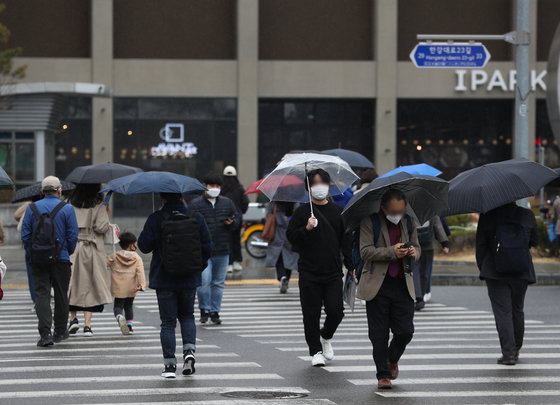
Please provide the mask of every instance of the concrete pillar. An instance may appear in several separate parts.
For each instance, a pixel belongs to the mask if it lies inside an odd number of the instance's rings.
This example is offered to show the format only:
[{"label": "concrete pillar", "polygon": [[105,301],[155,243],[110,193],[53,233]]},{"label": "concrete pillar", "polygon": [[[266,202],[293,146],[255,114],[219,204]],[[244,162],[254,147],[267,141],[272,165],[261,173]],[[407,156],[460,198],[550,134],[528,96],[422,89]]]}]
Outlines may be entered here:
[{"label": "concrete pillar", "polygon": [[374,162],[378,173],[383,173],[393,169],[396,165],[397,133],[396,135],[397,81],[398,7],[398,2],[394,0],[374,0],[374,30],[373,34],[375,47],[376,87],[375,130],[374,138],[375,156]]},{"label": "concrete pillar", "polygon": [[258,0],[237,0],[237,7],[237,161],[239,178],[245,185],[257,179],[258,163],[258,51],[259,17]]},{"label": "concrete pillar", "polygon": [[[91,41],[92,83],[102,83],[111,88],[113,88],[113,0],[96,0],[91,2]],[[111,98],[92,97],[92,159],[94,164],[113,161],[113,103]]]},{"label": "concrete pillar", "polygon": [[[45,131],[35,131],[35,180],[40,181],[47,176],[46,139]],[[52,159],[54,159],[54,153],[53,155]],[[54,172],[48,174],[54,174]]]},{"label": "concrete pillar", "polygon": [[[529,71],[536,69],[537,57],[537,13],[538,1],[531,1],[529,5],[530,20],[529,24],[531,36],[531,43],[529,46]],[[535,159],[539,157],[535,155],[535,139],[538,134],[536,134],[536,118],[537,114],[536,107],[536,96],[533,92],[528,99],[528,107],[529,129],[528,135],[529,149],[529,159]]]}]

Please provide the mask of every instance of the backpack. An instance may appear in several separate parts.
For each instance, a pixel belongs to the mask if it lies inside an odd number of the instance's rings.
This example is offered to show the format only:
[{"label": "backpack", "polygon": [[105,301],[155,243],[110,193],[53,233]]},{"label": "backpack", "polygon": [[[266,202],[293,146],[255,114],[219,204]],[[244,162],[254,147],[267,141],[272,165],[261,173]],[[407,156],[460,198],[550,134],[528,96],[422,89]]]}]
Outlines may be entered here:
[{"label": "backpack", "polygon": [[430,221],[427,226],[422,226],[417,228],[417,235],[420,246],[427,246],[432,244],[433,240],[433,234],[432,225]]},{"label": "backpack", "polygon": [[527,270],[531,265],[531,257],[529,249],[529,238],[525,229],[519,222],[506,218],[505,221],[497,223],[496,227],[495,242],[495,268],[498,273],[521,273]]},{"label": "backpack", "polygon": [[62,247],[56,235],[56,227],[54,219],[57,214],[66,204],[62,201],[49,213],[40,213],[34,202],[30,204],[31,209],[37,219],[33,227],[29,250],[30,256],[30,263],[39,265],[44,264],[52,264],[59,260]]},{"label": "backpack", "polygon": [[192,210],[185,213],[178,211],[174,211],[170,213],[162,210],[163,221],[161,227],[161,246],[162,264],[164,272],[173,277],[185,277],[199,273],[203,271],[207,264],[203,261],[200,233],[200,225]]},{"label": "backpack", "polygon": [[[365,262],[361,257],[360,252],[360,228],[354,230],[352,234],[352,259],[356,272],[356,276],[359,281]],[[374,239],[374,244],[376,244],[379,238],[380,232],[380,221],[379,216],[377,213],[370,216],[372,222],[372,226]],[[412,220],[409,215],[405,215],[406,222],[409,239],[411,241],[413,231]]]}]

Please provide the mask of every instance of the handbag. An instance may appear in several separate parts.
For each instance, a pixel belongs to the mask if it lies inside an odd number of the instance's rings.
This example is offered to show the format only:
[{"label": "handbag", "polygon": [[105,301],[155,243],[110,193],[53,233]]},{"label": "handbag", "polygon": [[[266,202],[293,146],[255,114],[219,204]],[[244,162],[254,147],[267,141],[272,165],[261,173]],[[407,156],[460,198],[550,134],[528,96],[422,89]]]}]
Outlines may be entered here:
[{"label": "handbag", "polygon": [[273,241],[275,236],[276,228],[276,219],[277,205],[275,204],[272,212],[268,214],[266,219],[262,233],[262,239],[269,243]]},{"label": "handbag", "polygon": [[104,244],[107,245],[111,245],[113,249],[113,253],[116,254],[116,250],[115,245],[120,242],[119,235],[120,230],[117,224],[113,224],[109,223],[109,228],[106,233],[105,231],[104,238]]}]

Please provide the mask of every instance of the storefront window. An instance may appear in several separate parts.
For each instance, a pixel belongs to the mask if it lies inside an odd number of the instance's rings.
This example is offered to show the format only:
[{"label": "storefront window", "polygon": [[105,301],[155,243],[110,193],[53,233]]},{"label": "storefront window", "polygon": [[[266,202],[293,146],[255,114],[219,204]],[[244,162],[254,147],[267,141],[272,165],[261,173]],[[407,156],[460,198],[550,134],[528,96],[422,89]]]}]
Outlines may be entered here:
[{"label": "storefront window", "polygon": [[442,178],[451,179],[462,171],[487,163],[509,159],[512,155],[512,136],[513,104],[512,100],[399,100],[397,120],[397,166],[422,163],[427,163],[443,171]]},{"label": "storefront window", "polygon": [[[546,100],[542,99],[543,100],[537,100],[536,105],[536,133],[535,138],[541,142],[542,146],[544,146],[545,156],[544,164],[548,166],[554,168],[560,167],[560,149],[558,140],[554,136],[549,121]],[[539,157],[536,150],[536,158],[538,161]]]},{"label": "storefront window", "polygon": [[21,133],[19,132],[4,132],[0,134],[0,164],[4,169],[13,179],[17,187],[29,185],[35,181],[35,156],[34,133],[30,132]]},{"label": "storefront window", "polygon": [[259,176],[263,176],[272,170],[285,153],[295,150],[320,150],[336,148],[340,147],[360,152],[369,158],[373,159],[374,109],[375,100],[260,100],[259,105]]}]

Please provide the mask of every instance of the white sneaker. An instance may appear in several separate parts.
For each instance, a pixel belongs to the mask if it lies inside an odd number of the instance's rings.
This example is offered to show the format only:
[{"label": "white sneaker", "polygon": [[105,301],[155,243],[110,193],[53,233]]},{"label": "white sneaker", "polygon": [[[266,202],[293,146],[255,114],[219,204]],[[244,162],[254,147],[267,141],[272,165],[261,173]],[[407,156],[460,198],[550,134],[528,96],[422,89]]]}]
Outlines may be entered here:
[{"label": "white sneaker", "polygon": [[430,293],[426,293],[423,298],[424,302],[426,302],[426,303],[430,301],[431,299],[431,291]]},{"label": "white sneaker", "polygon": [[227,270],[227,274],[232,274],[233,272],[233,267],[232,265],[228,265]]},{"label": "white sneaker", "polygon": [[242,271],[243,268],[241,262],[234,262],[233,265],[233,271],[237,272]]},{"label": "white sneaker", "polygon": [[325,339],[321,337],[321,341],[323,350],[323,355],[326,360],[332,360],[334,357],[334,351],[330,339]]},{"label": "white sneaker", "polygon": [[326,360],[322,352],[319,352],[315,354],[312,359],[312,366],[315,367],[322,367],[326,365]]},{"label": "white sneaker", "polygon": [[124,316],[119,314],[116,318],[122,334],[125,335],[129,335],[130,333],[130,331],[126,322],[126,320]]}]

